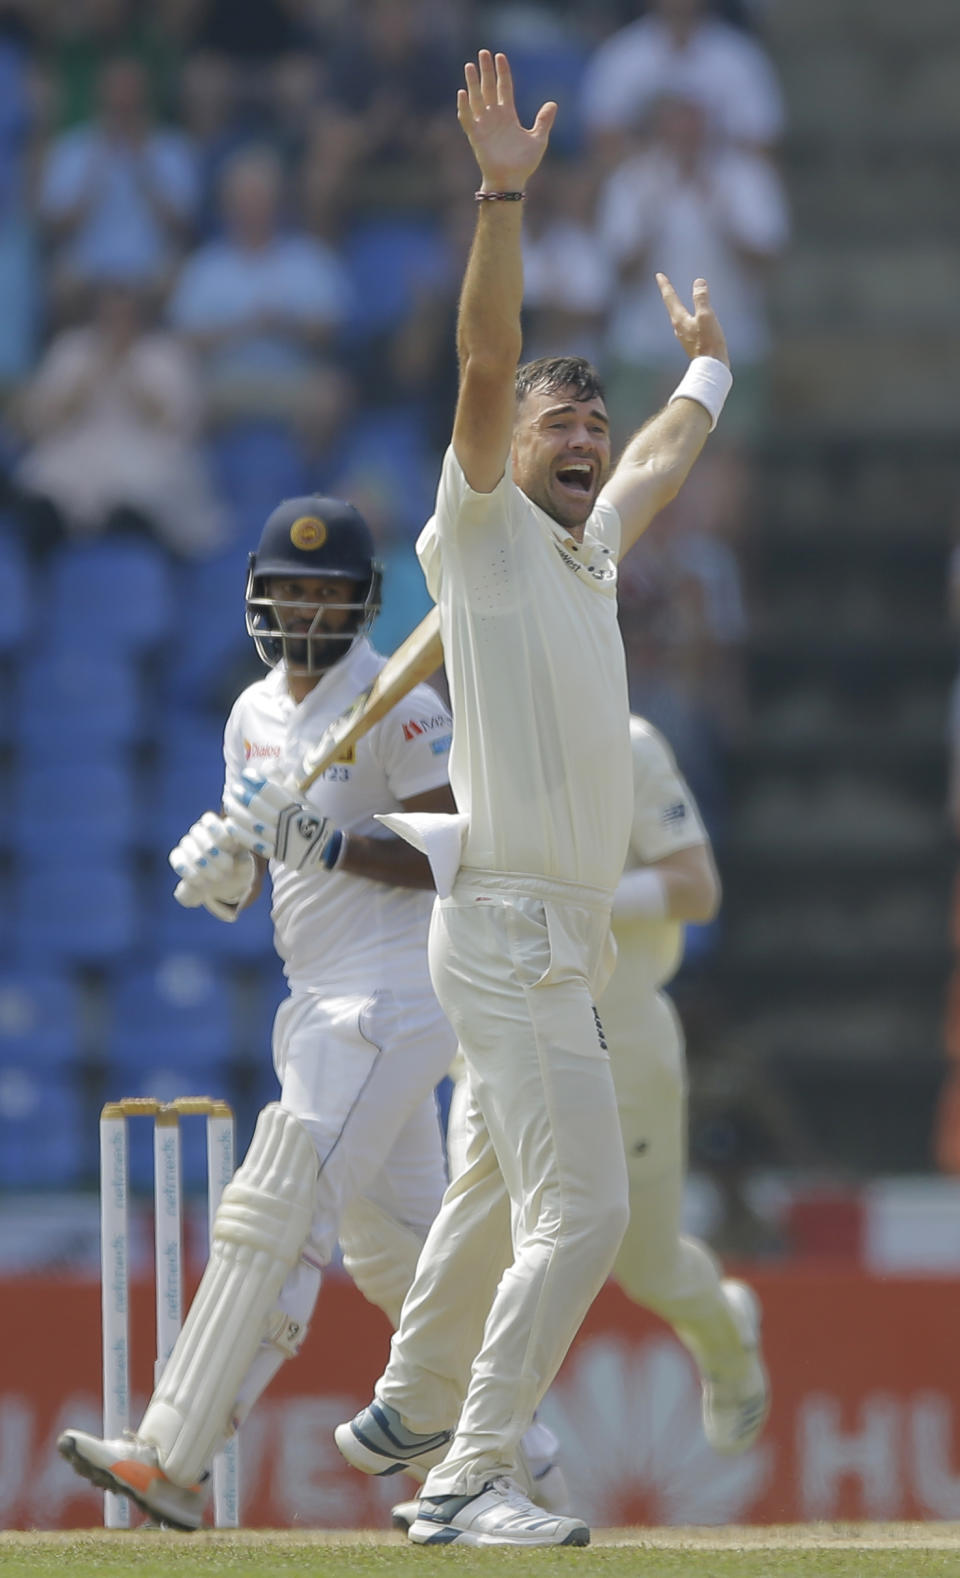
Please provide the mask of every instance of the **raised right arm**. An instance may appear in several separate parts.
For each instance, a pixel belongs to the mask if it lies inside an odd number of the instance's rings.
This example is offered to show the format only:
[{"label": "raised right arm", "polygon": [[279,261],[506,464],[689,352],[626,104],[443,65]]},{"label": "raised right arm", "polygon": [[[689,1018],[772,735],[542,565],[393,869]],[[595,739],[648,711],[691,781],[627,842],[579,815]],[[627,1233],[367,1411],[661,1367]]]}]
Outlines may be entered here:
[{"label": "raised right arm", "polygon": [[[469,485],[477,492],[492,492],[503,476],[509,456],[515,409],[515,375],[521,352],[522,260],[521,249],[522,199],[479,200],[475,234],[461,290],[457,332],[460,385],[453,434],[453,449]],[[521,127],[514,103],[512,79],[506,55],[481,50],[476,67],[472,62],[465,66],[466,87],[458,93],[458,118],[474,152],[481,174],[481,192],[522,192],[544,155],[557,107],[552,101],[542,105],[532,129]]]}]

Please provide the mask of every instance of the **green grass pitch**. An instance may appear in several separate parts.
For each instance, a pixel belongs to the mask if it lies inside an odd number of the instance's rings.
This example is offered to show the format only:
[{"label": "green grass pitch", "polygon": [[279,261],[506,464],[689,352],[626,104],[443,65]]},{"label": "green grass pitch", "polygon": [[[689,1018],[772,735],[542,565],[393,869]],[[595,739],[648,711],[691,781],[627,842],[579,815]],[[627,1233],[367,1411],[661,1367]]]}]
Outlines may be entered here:
[{"label": "green grass pitch", "polygon": [[42,1578],[55,1574],[76,1578],[251,1578],[279,1578],[288,1574],[309,1574],[313,1578],[406,1578],[416,1572],[428,1578],[443,1574],[466,1578],[506,1573],[512,1578],[538,1578],[575,1569],[602,1578],[960,1578],[960,1524],[882,1525],[876,1524],[710,1530],[597,1530],[588,1549],[476,1550],[456,1547],[433,1551],[411,1546],[402,1535],[322,1531],[211,1531],[189,1536],[150,1531],[86,1531],[55,1533],[0,1533],[0,1575],[4,1578]]}]

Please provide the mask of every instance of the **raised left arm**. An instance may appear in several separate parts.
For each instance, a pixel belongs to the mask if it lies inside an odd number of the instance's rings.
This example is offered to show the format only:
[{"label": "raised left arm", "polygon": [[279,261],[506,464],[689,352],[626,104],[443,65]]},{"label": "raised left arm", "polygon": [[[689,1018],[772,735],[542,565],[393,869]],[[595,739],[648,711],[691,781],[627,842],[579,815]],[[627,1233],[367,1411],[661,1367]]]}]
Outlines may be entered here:
[{"label": "raised left arm", "polygon": [[656,278],[675,334],[691,359],[691,366],[669,402],[630,439],[601,495],[616,506],[622,523],[621,558],[630,549],[657,514],[677,494],[700,453],[720,411],[731,382],[725,336],[712,308],[705,280],[694,281],[692,314],[683,304],[669,280],[660,273]]}]

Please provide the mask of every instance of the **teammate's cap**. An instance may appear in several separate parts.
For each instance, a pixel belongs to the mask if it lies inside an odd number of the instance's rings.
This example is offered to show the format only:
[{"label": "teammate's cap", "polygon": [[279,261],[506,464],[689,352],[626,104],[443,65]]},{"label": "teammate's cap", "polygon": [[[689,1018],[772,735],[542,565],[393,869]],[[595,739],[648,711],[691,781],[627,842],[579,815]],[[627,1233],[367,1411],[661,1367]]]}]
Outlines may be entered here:
[{"label": "teammate's cap", "polygon": [[371,532],[361,513],[349,502],[333,498],[312,495],[283,501],[271,514],[265,524],[256,550],[251,556],[251,571],[257,577],[273,575],[330,575],[365,581],[370,578],[375,549]]}]

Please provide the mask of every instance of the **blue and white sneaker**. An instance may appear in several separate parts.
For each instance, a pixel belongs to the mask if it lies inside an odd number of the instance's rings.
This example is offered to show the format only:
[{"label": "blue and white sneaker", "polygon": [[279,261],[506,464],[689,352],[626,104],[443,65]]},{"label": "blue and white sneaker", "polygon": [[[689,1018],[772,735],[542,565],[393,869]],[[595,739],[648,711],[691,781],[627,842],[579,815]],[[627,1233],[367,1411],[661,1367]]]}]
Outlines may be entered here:
[{"label": "blue and white sneaker", "polygon": [[742,1363],[733,1372],[703,1376],[703,1420],[706,1437],[712,1448],[721,1454],[736,1454],[746,1451],[758,1437],[766,1421],[770,1407],[769,1381],[760,1350],[761,1309],[755,1294],[745,1283],[727,1278],[722,1284],[723,1292],[740,1334],[743,1351]]},{"label": "blue and white sneaker", "polygon": [[[552,1462],[531,1475],[536,1504],[548,1513],[565,1514],[569,1506],[569,1494],[564,1475],[558,1463]],[[395,1504],[391,1509],[391,1522],[394,1529],[408,1532],[418,1514],[419,1500],[412,1499]]]},{"label": "blue and white sneaker", "polygon": [[551,1514],[535,1504],[508,1478],[496,1478],[473,1496],[421,1497],[416,1517],[408,1532],[411,1542],[422,1545],[448,1545],[456,1542],[468,1546],[587,1546],[590,1540],[590,1529],[581,1519]]},{"label": "blue and white sneaker", "polygon": [[399,1472],[408,1472],[422,1481],[430,1469],[442,1461],[452,1438],[453,1431],[442,1431],[419,1435],[405,1427],[398,1412],[389,1405],[375,1399],[349,1422],[335,1427],[334,1438],[340,1452],[351,1465],[368,1474],[387,1475]]}]

